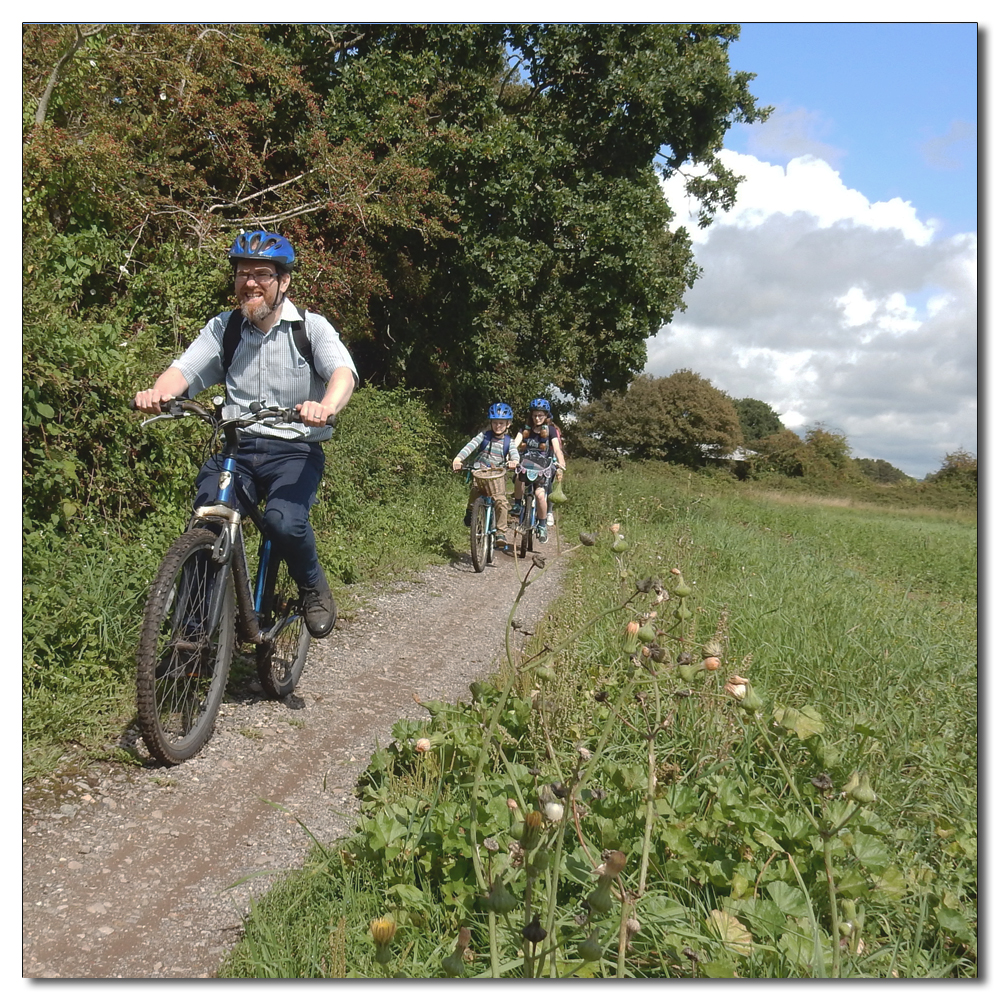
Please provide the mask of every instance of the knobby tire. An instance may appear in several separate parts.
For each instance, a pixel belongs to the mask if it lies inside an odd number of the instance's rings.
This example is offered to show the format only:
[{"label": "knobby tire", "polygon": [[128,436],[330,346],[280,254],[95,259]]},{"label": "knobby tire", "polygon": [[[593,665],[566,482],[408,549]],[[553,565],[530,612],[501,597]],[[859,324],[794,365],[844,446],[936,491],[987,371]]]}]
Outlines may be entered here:
[{"label": "knobby tire", "polygon": [[[234,648],[235,600],[230,566],[214,563],[211,556],[217,535],[209,529],[192,529],[179,536],[167,551],[147,596],[137,656],[137,712],[141,734],[150,754],[164,765],[178,764],[194,756],[210,738],[225,691]],[[210,633],[205,629],[213,592],[220,586],[225,588],[219,624]]]},{"label": "knobby tire", "polygon": [[533,551],[533,538],[534,530],[533,519],[535,503],[534,490],[529,491],[526,487],[523,502],[523,508],[520,525],[519,554],[521,558],[525,558],[528,551]]},{"label": "knobby tire", "polygon": [[479,496],[473,503],[470,526],[470,547],[472,562],[476,573],[482,572],[488,563],[489,553],[489,538],[488,509],[485,497]]},{"label": "knobby tire", "polygon": [[307,657],[311,637],[305,625],[299,604],[298,589],[291,577],[284,559],[275,558],[272,554],[265,579],[259,620],[262,631],[268,632],[278,620],[286,619],[286,623],[274,639],[257,646],[257,665],[258,675],[265,692],[270,698],[282,698],[291,693],[299,682]]}]

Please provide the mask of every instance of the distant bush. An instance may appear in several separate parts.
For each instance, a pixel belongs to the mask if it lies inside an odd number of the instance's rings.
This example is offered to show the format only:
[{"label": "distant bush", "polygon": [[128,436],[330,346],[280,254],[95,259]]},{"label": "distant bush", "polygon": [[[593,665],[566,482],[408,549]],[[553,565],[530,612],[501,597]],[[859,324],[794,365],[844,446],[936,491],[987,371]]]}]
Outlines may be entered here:
[{"label": "distant bush", "polygon": [[868,479],[881,484],[890,484],[908,481],[911,477],[886,461],[882,459],[854,458],[854,462],[859,472]]},{"label": "distant bush", "polygon": [[927,481],[937,485],[960,490],[975,496],[978,494],[978,470],[977,457],[962,448],[954,452],[946,455],[941,467],[938,471],[928,476]]}]

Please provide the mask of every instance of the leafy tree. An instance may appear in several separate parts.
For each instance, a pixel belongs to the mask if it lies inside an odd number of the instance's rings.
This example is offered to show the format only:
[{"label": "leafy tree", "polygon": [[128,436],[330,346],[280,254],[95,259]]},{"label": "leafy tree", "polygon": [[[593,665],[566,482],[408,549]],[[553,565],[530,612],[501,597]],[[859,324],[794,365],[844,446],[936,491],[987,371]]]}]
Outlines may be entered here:
[{"label": "leafy tree", "polygon": [[927,477],[927,481],[944,485],[956,487],[974,495],[978,495],[978,467],[977,456],[961,448],[945,456],[939,469]]},{"label": "leafy tree", "polygon": [[697,274],[686,232],[673,231],[657,178],[693,164],[706,168],[689,186],[707,214],[732,203],[737,181],[717,160],[725,132],[733,122],[760,120],[745,73],[729,73],[726,48],[739,34],[734,25],[45,25],[23,29],[26,186],[33,212],[47,214],[57,230],[93,222],[128,248],[125,284],[168,242],[201,249],[218,261],[236,225],[282,227],[299,245],[305,265],[295,285],[301,300],[332,316],[350,340],[366,376],[377,382],[432,389],[444,408],[479,411],[483,396],[512,393],[527,370],[567,391],[621,389],[645,363],[644,339],[670,319]]},{"label": "leafy tree", "polygon": [[[24,370],[26,479],[48,484],[35,514],[44,521],[102,494],[106,464],[85,446],[90,412],[112,412],[189,341],[207,317],[230,303],[225,251],[236,227],[280,228],[294,240],[302,261],[293,286],[296,300],[331,317],[345,335],[365,378],[379,385],[428,389],[440,412],[459,424],[479,418],[484,398],[523,396],[529,385],[597,395],[626,385],[645,364],[645,339],[672,317],[697,274],[687,233],[675,228],[658,179],[689,166],[703,167],[689,185],[706,214],[732,203],[738,181],[717,160],[725,132],[735,122],[762,119],[748,88],[751,74],[729,72],[727,48],[739,36],[736,25],[563,25],[439,24],[435,25],[24,24],[22,28],[23,218],[31,301],[24,318],[32,352]],[[103,440],[118,462],[143,460],[120,434]],[[45,422],[60,427],[61,449],[54,449]],[[74,346],[94,344],[86,360]]]},{"label": "leafy tree", "polygon": [[730,399],[709,381],[685,368],[665,377],[639,376],[624,393],[611,393],[582,407],[573,426],[574,452],[578,444],[583,453],[597,456],[617,454],[639,459],[659,459],[695,467],[704,464],[706,458],[723,457],[733,451],[742,441],[738,417]]},{"label": "leafy tree", "polygon": [[759,454],[755,466],[755,471],[758,475],[763,472],[772,472],[792,478],[804,476],[811,465],[811,456],[807,444],[794,432],[786,428],[754,442],[754,449]]},{"label": "leafy tree", "polygon": [[866,458],[855,458],[854,462],[860,472],[867,478],[879,484],[888,485],[908,481],[911,477],[883,459],[874,460]]},{"label": "leafy tree", "polygon": [[851,450],[847,437],[843,433],[825,428],[823,425],[815,425],[807,430],[805,442],[811,454],[811,460],[807,468],[807,474],[820,478],[836,480],[857,479],[859,474],[851,456]]},{"label": "leafy tree", "polygon": [[734,407],[738,415],[744,441],[750,446],[756,441],[777,433],[784,429],[779,416],[769,404],[756,399],[748,397],[734,401]]},{"label": "leafy tree", "polygon": [[826,428],[822,425],[815,425],[806,431],[803,439],[786,428],[754,443],[754,449],[759,455],[755,470],[757,474],[764,472],[774,472],[791,477],[805,477],[828,482],[840,482],[861,477],[856,462],[852,459],[848,440],[844,434]]}]

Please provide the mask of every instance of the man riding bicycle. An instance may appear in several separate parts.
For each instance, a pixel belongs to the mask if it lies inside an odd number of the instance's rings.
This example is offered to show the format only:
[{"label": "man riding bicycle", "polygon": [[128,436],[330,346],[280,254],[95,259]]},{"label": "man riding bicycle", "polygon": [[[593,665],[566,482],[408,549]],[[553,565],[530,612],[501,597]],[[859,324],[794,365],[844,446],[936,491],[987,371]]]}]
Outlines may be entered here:
[{"label": "man riding bicycle", "polygon": [[[241,439],[237,461],[238,478],[252,503],[267,495],[265,520],[278,554],[284,558],[300,592],[306,627],[318,639],[332,631],[337,610],[318,556],[309,516],[326,462],[320,443],[333,435],[326,418],[343,410],[359,382],[355,365],[334,327],[323,317],[313,313],[302,315],[287,297],[296,253],[287,239],[276,233],[258,230],[237,235],[229,254],[239,312],[224,312],[211,319],[187,350],[160,375],[152,388],[137,392],[134,405],[144,413],[159,414],[163,403],[182,395],[193,396],[215,383],[225,383],[227,402],[248,413],[251,404],[263,402],[272,407],[293,408],[300,414],[302,424],[251,425]],[[217,455],[207,461],[197,476],[194,507],[207,504],[222,467]]]}]

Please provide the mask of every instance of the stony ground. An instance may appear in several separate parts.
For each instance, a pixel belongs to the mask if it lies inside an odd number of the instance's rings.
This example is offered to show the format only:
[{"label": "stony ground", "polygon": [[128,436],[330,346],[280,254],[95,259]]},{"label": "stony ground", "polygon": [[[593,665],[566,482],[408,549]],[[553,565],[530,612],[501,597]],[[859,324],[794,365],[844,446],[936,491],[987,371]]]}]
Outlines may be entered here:
[{"label": "stony ground", "polygon": [[[476,575],[468,557],[366,597],[361,611],[313,646],[298,690],[282,702],[265,701],[255,681],[232,685],[212,740],[195,759],[173,768],[102,764],[23,789],[23,976],[33,978],[210,978],[238,937],[252,898],[262,895],[277,874],[301,864],[311,843],[300,823],[325,843],[350,830],[355,809],[354,784],[376,747],[391,742],[391,727],[399,718],[427,718],[415,699],[467,699],[469,682],[489,675],[503,644],[504,625],[526,564],[502,554],[495,565]],[[557,597],[564,560],[557,557],[557,537],[541,548],[548,561],[544,572],[533,569],[528,595],[517,616],[521,642]],[[127,731],[120,742],[136,743],[136,733]]]}]

